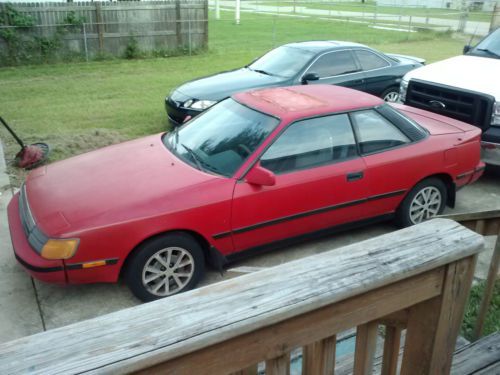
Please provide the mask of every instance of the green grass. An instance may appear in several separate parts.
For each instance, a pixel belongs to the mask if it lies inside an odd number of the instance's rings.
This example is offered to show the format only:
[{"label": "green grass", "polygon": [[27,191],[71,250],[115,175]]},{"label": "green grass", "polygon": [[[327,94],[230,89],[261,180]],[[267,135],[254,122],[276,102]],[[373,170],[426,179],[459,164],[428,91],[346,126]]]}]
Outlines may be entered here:
[{"label": "green grass", "polygon": [[[472,335],[475,325],[481,299],[483,295],[485,283],[483,282],[473,287],[470,294],[469,299],[461,329],[461,334],[469,340],[472,340]],[[483,335],[485,336],[489,334],[500,330],[500,280],[497,280],[495,285],[493,298],[488,311],[485,322]]]},{"label": "green grass", "polygon": [[[12,68],[0,68],[0,85],[2,92],[0,99],[0,114],[29,142],[44,140],[51,144],[53,151],[51,161],[122,140],[163,131],[168,128],[164,107],[164,99],[171,89],[190,79],[242,66],[275,46],[292,41],[319,39],[349,40],[368,44],[383,51],[416,55],[432,61],[459,54],[464,42],[453,39],[448,35],[431,32],[407,33],[373,29],[361,24],[326,21],[309,18],[301,19],[286,17],[276,17],[243,13],[241,26],[228,19],[232,13],[222,13],[226,20],[215,21],[211,18],[209,25],[209,51],[198,55],[138,60],[117,60],[16,67]],[[5,131],[0,130],[0,136],[7,141],[8,154],[12,155],[17,147]]]}]

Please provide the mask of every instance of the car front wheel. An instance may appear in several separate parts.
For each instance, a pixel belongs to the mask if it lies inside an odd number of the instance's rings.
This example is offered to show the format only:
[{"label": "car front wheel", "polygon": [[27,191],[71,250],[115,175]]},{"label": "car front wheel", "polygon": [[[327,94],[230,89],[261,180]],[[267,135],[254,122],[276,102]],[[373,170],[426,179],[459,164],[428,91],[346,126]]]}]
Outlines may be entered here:
[{"label": "car front wheel", "polygon": [[417,184],[407,195],[399,207],[396,213],[396,221],[400,226],[405,227],[420,223],[433,218],[442,213],[445,207],[447,196],[446,187],[442,180],[435,178],[429,178]]},{"label": "car front wheel", "polygon": [[202,278],[204,273],[204,259],[203,252],[197,241],[187,234],[183,233],[172,233],[155,238],[146,242],[135,251],[127,265],[125,276],[126,282],[134,295],[142,301],[146,302],[169,296],[189,290],[195,287]]},{"label": "car front wheel", "polygon": [[399,99],[399,89],[395,87],[394,87],[386,89],[382,94],[381,97],[384,101],[389,102],[397,102]]}]

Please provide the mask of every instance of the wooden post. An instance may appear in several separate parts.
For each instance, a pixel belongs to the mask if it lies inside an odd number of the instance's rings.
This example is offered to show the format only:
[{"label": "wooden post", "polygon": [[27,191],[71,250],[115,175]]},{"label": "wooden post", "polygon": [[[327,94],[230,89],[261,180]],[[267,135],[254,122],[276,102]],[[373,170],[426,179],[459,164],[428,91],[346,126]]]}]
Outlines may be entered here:
[{"label": "wooden post", "polygon": [[410,308],[404,355],[402,364],[401,375],[449,374],[453,352],[461,323],[475,268],[476,256],[472,256],[448,265],[444,278],[443,290],[441,295],[416,305]]},{"label": "wooden post", "polygon": [[373,368],[373,362],[375,353],[377,336],[378,322],[371,322],[357,327],[355,354],[353,375],[367,375],[372,374]]},{"label": "wooden post", "polygon": [[302,364],[302,375],[334,375],[336,342],[336,335],[332,336],[308,345],[303,349]]},{"label": "wooden post", "polygon": [[257,375],[258,373],[258,364],[256,364],[236,372],[234,372],[230,375]]},{"label": "wooden post", "polygon": [[289,375],[290,371],[290,354],[288,353],[279,357],[266,361],[266,375]]},{"label": "wooden post", "polygon": [[492,298],[496,280],[500,265],[500,229],[499,229],[492,257],[490,264],[487,278],[484,291],[479,310],[473,335],[474,341],[481,337],[487,312]]},{"label": "wooden post", "polygon": [[[209,17],[208,0],[205,0],[204,15],[204,27],[203,44],[203,48],[207,49],[208,47],[208,32],[209,34],[208,25]],[[220,17],[220,11],[219,13],[219,17],[218,20]]]},{"label": "wooden post", "polygon": [[95,5],[96,19],[98,38],[99,51],[100,53],[104,52],[104,27],[102,19],[102,14],[101,3],[96,1]]},{"label": "wooden post", "polygon": [[182,24],[181,15],[180,0],[176,0],[175,4],[176,14],[176,19],[175,17],[176,23],[176,29],[177,49],[181,49],[182,47]]},{"label": "wooden post", "polygon": [[382,362],[382,368],[381,375],[396,375],[397,371],[398,360],[400,348],[401,332],[402,331],[400,327],[386,326],[384,345],[383,357]]}]

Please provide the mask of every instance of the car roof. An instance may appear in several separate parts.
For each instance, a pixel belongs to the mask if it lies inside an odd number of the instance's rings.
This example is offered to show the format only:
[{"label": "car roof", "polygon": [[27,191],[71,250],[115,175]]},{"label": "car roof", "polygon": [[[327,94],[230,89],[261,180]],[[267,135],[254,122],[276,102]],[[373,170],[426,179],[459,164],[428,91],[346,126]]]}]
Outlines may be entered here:
[{"label": "car roof", "polygon": [[233,99],[249,107],[279,118],[285,120],[291,121],[302,118],[322,115],[332,113],[356,110],[363,108],[375,107],[384,103],[382,99],[360,91],[338,86],[337,85],[306,85],[272,88],[249,91],[233,95]]},{"label": "car roof", "polygon": [[352,42],[342,41],[306,41],[304,42],[298,42],[285,44],[284,46],[288,47],[297,48],[314,52],[322,52],[320,51],[339,49],[343,47],[359,47],[368,48],[367,46],[360,44]]}]

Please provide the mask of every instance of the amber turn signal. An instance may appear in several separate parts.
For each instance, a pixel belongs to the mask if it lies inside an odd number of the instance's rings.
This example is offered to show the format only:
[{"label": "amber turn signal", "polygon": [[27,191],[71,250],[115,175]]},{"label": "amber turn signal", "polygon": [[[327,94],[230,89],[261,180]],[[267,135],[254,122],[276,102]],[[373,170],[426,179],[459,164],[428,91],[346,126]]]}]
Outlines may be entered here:
[{"label": "amber turn signal", "polygon": [[67,259],[72,257],[75,253],[78,247],[79,241],[78,239],[49,239],[43,247],[41,252],[41,256],[46,259],[53,259],[51,260],[60,259]]}]

